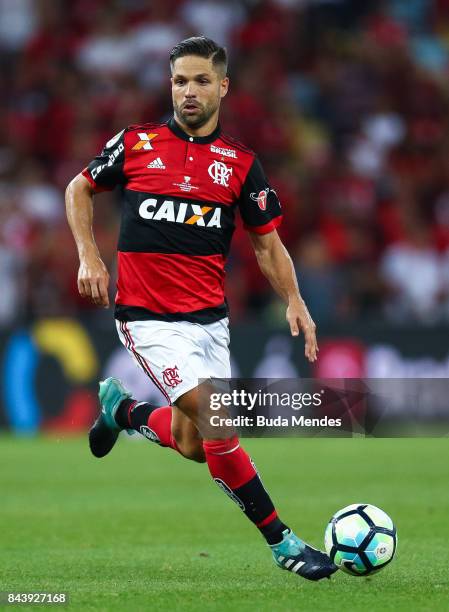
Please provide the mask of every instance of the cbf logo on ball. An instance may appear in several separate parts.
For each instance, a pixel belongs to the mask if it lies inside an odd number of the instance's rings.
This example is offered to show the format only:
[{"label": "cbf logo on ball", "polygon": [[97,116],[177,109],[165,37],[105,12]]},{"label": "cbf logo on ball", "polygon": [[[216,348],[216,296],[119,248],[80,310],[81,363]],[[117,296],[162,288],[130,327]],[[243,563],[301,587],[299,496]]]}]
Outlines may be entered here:
[{"label": "cbf logo on ball", "polygon": [[229,180],[231,175],[233,171],[232,167],[228,167],[225,163],[219,161],[215,161],[209,166],[208,171],[209,175],[213,180],[214,184],[218,184],[227,187],[229,186]]}]

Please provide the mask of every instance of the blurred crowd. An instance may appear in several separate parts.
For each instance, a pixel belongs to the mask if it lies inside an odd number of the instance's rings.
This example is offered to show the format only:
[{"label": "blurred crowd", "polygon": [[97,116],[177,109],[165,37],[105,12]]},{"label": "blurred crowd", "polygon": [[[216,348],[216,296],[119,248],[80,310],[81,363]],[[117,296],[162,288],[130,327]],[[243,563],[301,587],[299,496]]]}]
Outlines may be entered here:
[{"label": "blurred crowd", "polygon": [[[94,307],[79,298],[76,290],[77,255],[64,215],[64,188],[116,132],[130,124],[167,119],[171,113],[168,54],[171,47],[186,36],[204,34],[229,48],[231,89],[223,106],[222,127],[258,153],[282,203],[285,217],[280,232],[294,260],[303,294],[316,321],[322,324],[356,319],[432,325],[449,319],[449,0],[0,0],[0,279],[0,326],[43,315],[89,315]],[[284,313],[259,271],[244,231],[239,227],[229,262],[228,294],[234,322],[259,315],[272,322]],[[121,194],[112,191],[95,197],[95,232],[101,253],[113,276]]]}]

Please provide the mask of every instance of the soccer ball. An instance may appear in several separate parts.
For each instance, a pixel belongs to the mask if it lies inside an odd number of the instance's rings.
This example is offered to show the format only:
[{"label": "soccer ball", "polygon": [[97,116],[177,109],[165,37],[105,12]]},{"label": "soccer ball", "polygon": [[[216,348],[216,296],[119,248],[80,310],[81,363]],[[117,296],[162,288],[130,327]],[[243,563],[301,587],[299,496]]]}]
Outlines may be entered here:
[{"label": "soccer ball", "polygon": [[378,571],[387,565],[394,557],[397,545],[397,538],[396,529],[390,517],[383,511],[375,506],[368,504],[352,504],[338,511],[331,519],[325,531],[325,548],[332,561],[341,569],[352,575],[359,576],[365,576]]}]

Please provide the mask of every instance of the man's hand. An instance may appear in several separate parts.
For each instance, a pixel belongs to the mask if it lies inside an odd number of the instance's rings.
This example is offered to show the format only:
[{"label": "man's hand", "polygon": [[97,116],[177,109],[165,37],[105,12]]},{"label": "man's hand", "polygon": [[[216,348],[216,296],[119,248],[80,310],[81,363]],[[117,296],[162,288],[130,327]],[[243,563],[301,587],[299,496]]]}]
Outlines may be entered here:
[{"label": "man's hand", "polygon": [[317,353],[319,350],[316,337],[316,327],[303,300],[299,299],[290,302],[286,312],[286,318],[290,326],[292,336],[299,336],[299,330],[302,329],[305,337],[305,355],[311,363],[317,360]]},{"label": "man's hand", "polygon": [[109,308],[109,303],[108,289],[109,281],[109,274],[104,263],[98,255],[89,255],[81,259],[78,274],[78,289],[81,296],[89,298],[98,306]]}]

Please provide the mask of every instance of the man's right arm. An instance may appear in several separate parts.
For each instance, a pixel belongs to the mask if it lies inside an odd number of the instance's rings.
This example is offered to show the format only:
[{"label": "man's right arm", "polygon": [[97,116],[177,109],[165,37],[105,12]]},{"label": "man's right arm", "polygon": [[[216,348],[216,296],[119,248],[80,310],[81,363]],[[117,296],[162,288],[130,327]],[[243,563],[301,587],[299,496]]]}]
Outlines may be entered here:
[{"label": "man's right arm", "polygon": [[68,185],[65,196],[67,218],[77,246],[80,264],[78,274],[78,289],[81,296],[89,298],[98,306],[109,307],[108,287],[109,283],[109,274],[102,260],[93,235],[93,197],[95,192],[93,187],[90,183],[82,174],[78,174]]},{"label": "man's right arm", "polygon": [[94,158],[83,171],[72,180],[66,190],[66,208],[68,221],[78,249],[80,264],[78,274],[78,289],[81,296],[89,298],[97,305],[107,308],[109,304],[108,289],[109,275],[105,265],[101,259],[93,234],[93,195],[101,191],[111,190],[119,184],[123,184],[126,180],[124,173],[125,149],[124,137],[126,130],[122,130],[107,142],[101,153]]}]

